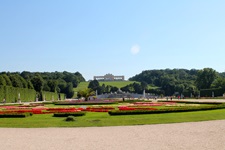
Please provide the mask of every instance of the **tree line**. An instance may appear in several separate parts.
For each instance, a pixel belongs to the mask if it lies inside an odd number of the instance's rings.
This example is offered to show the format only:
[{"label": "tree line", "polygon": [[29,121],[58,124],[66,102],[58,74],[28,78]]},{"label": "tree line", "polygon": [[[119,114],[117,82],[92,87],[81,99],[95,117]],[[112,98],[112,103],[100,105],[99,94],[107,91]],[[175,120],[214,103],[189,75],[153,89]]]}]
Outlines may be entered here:
[{"label": "tree line", "polygon": [[[158,87],[158,89],[154,89],[156,93],[160,93],[163,95],[167,96],[177,94],[185,94],[186,96],[190,96],[190,92],[193,96],[197,96],[199,95],[201,90],[209,89],[213,89],[212,91],[216,89],[218,89],[225,92],[225,73],[219,73],[214,70],[215,69],[209,68],[205,68],[200,70],[193,69],[189,70],[185,69],[175,69],[147,70],[140,73],[129,79],[131,81],[138,81],[145,85],[146,83],[152,86],[154,86]],[[145,89],[150,92],[151,92],[152,89],[144,88],[141,85],[140,88]],[[135,86],[130,86],[133,87]]]},{"label": "tree line", "polygon": [[[185,69],[172,69],[150,70],[146,70],[134,76],[129,79],[131,81],[137,81],[133,83],[125,86],[120,89],[126,92],[142,94],[144,89],[146,93],[152,93],[152,94],[168,96],[175,95],[184,95],[185,97],[196,96],[194,97],[200,96],[200,91],[205,94],[201,96],[212,96],[212,92],[214,92],[221,97],[225,91],[225,73],[217,73],[214,69],[210,68],[205,68],[200,70],[194,69],[189,70]],[[95,90],[100,94],[114,92],[118,91],[118,88],[116,87],[102,85],[101,86],[97,80],[92,80],[89,84],[87,89],[83,91],[78,91],[78,97],[83,97],[81,96],[87,97],[94,94]]]},{"label": "tree line", "polygon": [[65,93],[67,97],[68,98],[69,98],[73,97],[74,93],[73,88],[77,87],[79,83],[85,81],[85,80],[82,75],[78,72],[72,73],[64,71],[65,72],[33,72],[23,71],[22,73],[18,72],[1,72],[0,75],[0,85],[7,86],[17,87],[22,88],[34,89],[37,93],[41,93],[41,91],[46,91],[60,93]]}]

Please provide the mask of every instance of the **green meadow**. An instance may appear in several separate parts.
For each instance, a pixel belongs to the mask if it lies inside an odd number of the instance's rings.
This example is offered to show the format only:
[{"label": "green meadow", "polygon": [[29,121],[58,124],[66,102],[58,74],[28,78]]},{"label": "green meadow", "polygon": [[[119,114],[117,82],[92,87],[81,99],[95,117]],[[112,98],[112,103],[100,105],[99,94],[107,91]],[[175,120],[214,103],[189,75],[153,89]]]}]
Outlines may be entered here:
[{"label": "green meadow", "polygon": [[[108,85],[116,87],[121,88],[127,85],[134,83],[134,81],[99,81],[100,86],[101,85],[105,84],[107,86]],[[78,92],[80,90],[87,88],[88,88],[89,82],[81,82],[76,89],[75,87],[74,90],[76,92]]]},{"label": "green meadow", "polygon": [[51,114],[34,115],[30,117],[22,118],[0,118],[0,127],[24,128],[35,128],[58,127],[91,127],[114,126],[123,126],[136,125],[163,124],[174,123],[189,122],[193,122],[213,120],[221,120],[225,119],[225,109],[219,109],[217,110],[212,110],[192,112],[173,113],[157,114],[135,115],[114,116],[110,116],[108,113],[104,112],[100,113],[96,112],[87,112],[85,116],[75,117],[75,121],[71,122],[66,122],[64,118],[59,117],[55,117]]}]

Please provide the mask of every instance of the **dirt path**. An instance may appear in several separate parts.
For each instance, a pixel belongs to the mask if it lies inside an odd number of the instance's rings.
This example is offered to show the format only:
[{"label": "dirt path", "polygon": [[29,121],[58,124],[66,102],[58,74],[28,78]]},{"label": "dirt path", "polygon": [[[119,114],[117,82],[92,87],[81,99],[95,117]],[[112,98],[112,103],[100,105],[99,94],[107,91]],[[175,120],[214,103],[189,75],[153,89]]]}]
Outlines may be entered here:
[{"label": "dirt path", "polygon": [[194,122],[188,123],[165,124],[155,125],[129,126],[109,127],[99,127],[77,128],[34,128],[30,129],[20,128],[0,128],[0,146],[1,150],[129,150],[179,150],[225,150],[225,120],[219,120],[217,121]]}]

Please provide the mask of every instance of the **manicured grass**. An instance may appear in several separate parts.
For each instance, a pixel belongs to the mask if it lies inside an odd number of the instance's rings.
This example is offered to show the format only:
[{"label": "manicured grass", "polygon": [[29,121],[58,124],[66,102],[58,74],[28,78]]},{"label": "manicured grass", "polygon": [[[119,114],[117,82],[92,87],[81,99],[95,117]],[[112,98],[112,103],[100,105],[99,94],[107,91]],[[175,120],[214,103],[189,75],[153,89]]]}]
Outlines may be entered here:
[{"label": "manicured grass", "polygon": [[225,119],[225,109],[220,109],[218,110],[210,110],[206,111],[188,112],[176,113],[156,114],[138,115],[116,116],[111,116],[107,113],[103,113],[87,112],[85,116],[80,117],[76,117],[76,121],[72,122],[68,122],[62,121],[66,118],[55,117],[51,114],[33,115],[32,117],[22,118],[1,118],[0,121],[0,127],[26,128],[30,128],[53,127],[89,127],[98,126],[96,127],[105,126],[116,126],[135,125],[158,124],[172,123],[187,122],[205,121],[210,120],[221,120]]},{"label": "manicured grass", "polygon": [[[108,81],[104,82],[100,81],[99,84],[101,85],[105,84],[106,86],[109,85],[119,88],[121,88],[127,85],[134,83],[134,81]],[[135,82],[137,82],[136,80]]]},{"label": "manicured grass", "polygon": [[[99,81],[100,86],[101,85],[105,84],[106,86],[109,85],[116,87],[121,88],[127,85],[134,83],[134,81],[108,81],[102,82],[104,81]],[[81,82],[76,89],[75,87],[74,90],[76,92],[78,92],[80,90],[87,88],[89,84],[89,82]]]}]

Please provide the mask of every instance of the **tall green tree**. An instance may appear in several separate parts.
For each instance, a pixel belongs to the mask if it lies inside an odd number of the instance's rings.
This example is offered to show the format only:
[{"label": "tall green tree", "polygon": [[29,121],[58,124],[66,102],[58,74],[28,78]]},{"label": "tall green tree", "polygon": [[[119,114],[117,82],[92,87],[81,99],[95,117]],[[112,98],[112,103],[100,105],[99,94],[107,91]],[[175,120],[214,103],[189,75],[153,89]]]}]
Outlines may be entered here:
[{"label": "tall green tree", "polygon": [[100,85],[98,81],[97,80],[94,80],[90,81],[90,82],[88,86],[88,88],[89,88],[95,91],[99,89]]},{"label": "tall green tree", "polygon": [[216,79],[217,75],[216,71],[211,68],[204,68],[203,70],[199,70],[197,76],[197,78],[195,82],[197,87],[199,88],[197,89],[207,89],[211,87],[211,85],[215,79]]},{"label": "tall green tree", "polygon": [[43,90],[44,82],[43,78],[38,74],[36,74],[31,80],[32,83],[34,88],[37,92],[41,92]]},{"label": "tall green tree", "polygon": [[65,90],[65,93],[67,98],[72,98],[74,94],[73,85],[71,82],[69,84],[68,82]]},{"label": "tall green tree", "polygon": [[12,86],[12,83],[8,75],[6,74],[2,74],[2,77],[5,79],[7,87],[8,86]]},{"label": "tall green tree", "polygon": [[211,85],[212,88],[222,88],[225,92],[225,78],[221,77],[220,77],[215,80],[214,81]]},{"label": "tall green tree", "polygon": [[12,86],[15,87],[23,88],[23,84],[21,80],[20,81],[20,76],[17,74],[11,74],[13,75],[9,75],[11,76],[9,77],[12,83]]},{"label": "tall green tree", "polygon": [[94,89],[86,88],[88,89],[84,89],[77,92],[79,93],[77,95],[79,98],[84,97],[86,101],[87,101],[90,96],[94,96],[95,95],[95,91],[92,90]]},{"label": "tall green tree", "polygon": [[47,83],[47,84],[49,87],[51,92],[56,92],[57,88],[58,88],[58,84],[56,80],[49,80]]},{"label": "tall green tree", "polygon": [[5,86],[6,84],[6,82],[3,76],[1,74],[0,76],[0,85],[1,85]]}]

